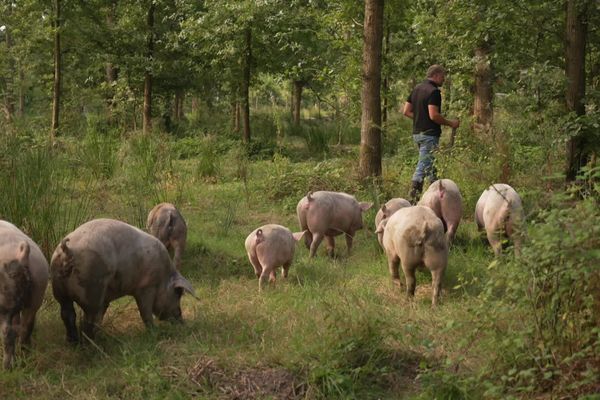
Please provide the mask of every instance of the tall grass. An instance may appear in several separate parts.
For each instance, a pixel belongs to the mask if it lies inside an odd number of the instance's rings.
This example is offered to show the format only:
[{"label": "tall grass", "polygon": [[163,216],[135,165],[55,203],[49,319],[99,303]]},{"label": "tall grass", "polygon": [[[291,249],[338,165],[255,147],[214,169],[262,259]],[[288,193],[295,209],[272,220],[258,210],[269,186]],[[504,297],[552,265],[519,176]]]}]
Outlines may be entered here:
[{"label": "tall grass", "polygon": [[91,198],[89,194],[93,189],[93,182],[77,174],[76,170],[72,169],[68,156],[46,144],[33,144],[24,136],[8,136],[2,141],[0,152],[0,161],[2,165],[0,169],[0,187],[4,188],[0,201],[0,217],[14,224],[25,232],[39,245],[46,256],[50,256],[60,239],[87,219],[91,213]]}]

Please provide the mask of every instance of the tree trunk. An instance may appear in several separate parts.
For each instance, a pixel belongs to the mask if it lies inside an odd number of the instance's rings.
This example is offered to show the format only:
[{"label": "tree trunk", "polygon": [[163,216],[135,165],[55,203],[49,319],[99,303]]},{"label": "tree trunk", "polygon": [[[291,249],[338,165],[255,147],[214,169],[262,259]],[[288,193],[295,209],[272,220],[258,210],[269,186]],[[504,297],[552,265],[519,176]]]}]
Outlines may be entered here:
[{"label": "tree trunk", "polygon": [[180,88],[175,91],[174,107],[173,114],[173,116],[174,120],[179,121],[183,118],[183,110],[184,90]]},{"label": "tree trunk", "polygon": [[[382,126],[384,130],[386,126],[388,118],[389,104],[390,87],[389,80],[389,72],[384,75],[383,81],[383,96],[382,119]],[[385,65],[388,60],[388,57],[390,49],[390,45],[391,33],[389,25],[389,22],[387,22],[385,28],[385,44],[382,63]]]},{"label": "tree trunk", "polygon": [[52,120],[51,125],[51,131],[50,133],[52,142],[59,133],[60,97],[61,99],[61,83],[62,77],[61,70],[62,58],[61,51],[60,34],[61,4],[60,0],[54,0],[55,15],[54,26],[54,72],[53,95]]},{"label": "tree trunk", "polygon": [[[114,64],[108,61],[105,65],[106,80],[108,88],[106,100],[107,108],[107,112],[108,122],[111,123],[113,122],[113,110],[115,106],[114,99],[114,93],[113,86],[116,81],[118,77],[118,70]],[[114,29],[117,2],[113,1],[109,6],[109,9],[106,18],[106,23],[109,30]]]},{"label": "tree trunk", "polygon": [[[15,95],[14,97],[15,83],[14,78],[16,75],[15,61],[11,53],[11,49],[13,45],[12,38],[11,26],[7,26],[4,31],[5,35],[6,48],[6,52],[8,56],[8,76],[6,76],[4,80],[6,84],[4,95],[4,108],[6,121],[9,126],[12,124],[15,111]],[[10,6],[8,11],[10,14]]]},{"label": "tree trunk", "polygon": [[293,121],[295,125],[300,125],[300,115],[302,98],[302,94],[304,83],[303,81],[295,80],[293,82],[293,96],[292,100],[293,106]]},{"label": "tree trunk", "polygon": [[236,103],[235,128],[235,132],[239,133],[241,130],[241,104],[238,100]]},{"label": "tree trunk", "polygon": [[488,43],[481,43],[475,50],[475,60],[476,58],[475,73],[474,104],[473,110],[475,126],[475,130],[481,133],[489,133],[491,127],[493,116],[493,108],[492,104],[493,98],[493,72],[489,55],[490,51],[490,47]]},{"label": "tree trunk", "polygon": [[249,88],[250,84],[252,52],[251,51],[251,29],[247,27],[244,32],[245,42],[243,61],[243,68],[241,90],[241,100],[242,104],[241,111],[241,116],[243,127],[243,138],[244,142],[248,143],[251,137],[250,126]]},{"label": "tree trunk", "polygon": [[153,33],[154,27],[154,14],[155,8],[154,1],[151,1],[147,17],[148,38],[147,39],[147,64],[144,76],[144,95],[143,114],[142,129],[144,134],[149,134],[152,129],[151,111],[152,107],[152,58],[154,50],[154,37]]},{"label": "tree trunk", "polygon": [[381,159],[381,68],[384,0],[365,0],[365,8],[362,75],[363,79],[362,93],[361,140],[359,170],[362,178],[370,176],[380,176],[382,171]]},{"label": "tree trunk", "polygon": [[17,113],[18,117],[22,117],[24,116],[25,108],[25,93],[24,82],[25,78],[24,71],[22,66],[19,61],[18,69],[19,79],[18,105]]},{"label": "tree trunk", "polygon": [[[567,110],[579,116],[585,114],[585,107],[583,101],[585,94],[585,54],[587,30],[587,20],[586,15],[589,2],[580,0],[566,0],[566,19],[565,48],[566,62],[565,69],[567,81],[566,98]],[[574,182],[582,166],[586,165],[588,154],[584,131],[570,137],[567,143],[566,154],[566,182]]]}]

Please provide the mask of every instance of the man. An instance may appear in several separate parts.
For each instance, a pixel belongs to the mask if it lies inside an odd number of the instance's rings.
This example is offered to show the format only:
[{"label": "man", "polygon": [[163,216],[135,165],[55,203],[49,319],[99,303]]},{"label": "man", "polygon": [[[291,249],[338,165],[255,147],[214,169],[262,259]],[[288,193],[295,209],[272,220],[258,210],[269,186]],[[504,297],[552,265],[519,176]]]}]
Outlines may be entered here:
[{"label": "man", "polygon": [[446,71],[442,66],[436,64],[428,67],[426,80],[416,86],[408,97],[402,113],[413,120],[413,138],[419,149],[419,158],[417,166],[412,178],[412,186],[410,194],[411,202],[416,205],[423,187],[423,183],[426,176],[433,182],[437,179],[434,164],[434,158],[433,151],[438,147],[442,124],[454,128],[459,128],[460,120],[448,120],[441,115],[441,97],[440,88],[445,81]]}]

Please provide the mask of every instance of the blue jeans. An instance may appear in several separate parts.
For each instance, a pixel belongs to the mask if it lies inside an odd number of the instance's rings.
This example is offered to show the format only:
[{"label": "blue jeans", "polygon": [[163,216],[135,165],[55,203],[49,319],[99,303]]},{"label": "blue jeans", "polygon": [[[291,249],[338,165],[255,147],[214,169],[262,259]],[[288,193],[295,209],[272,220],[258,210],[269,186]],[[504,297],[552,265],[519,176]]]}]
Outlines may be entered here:
[{"label": "blue jeans", "polygon": [[434,164],[435,159],[433,152],[438,146],[440,137],[421,134],[414,134],[413,137],[414,142],[418,145],[419,151],[419,158],[415,172],[412,177],[412,181],[423,182],[425,177],[429,178],[431,182],[437,180],[436,171]]}]

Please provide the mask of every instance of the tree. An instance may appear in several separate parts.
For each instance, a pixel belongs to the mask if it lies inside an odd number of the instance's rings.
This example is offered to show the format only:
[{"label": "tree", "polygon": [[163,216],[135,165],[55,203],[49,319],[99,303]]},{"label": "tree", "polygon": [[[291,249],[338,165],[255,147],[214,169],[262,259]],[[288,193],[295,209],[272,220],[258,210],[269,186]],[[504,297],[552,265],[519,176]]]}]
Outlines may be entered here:
[{"label": "tree", "polygon": [[54,73],[53,96],[52,117],[50,137],[53,141],[58,133],[59,125],[61,90],[62,72],[61,68],[62,64],[62,60],[60,36],[61,22],[61,0],[54,0]]},{"label": "tree", "polygon": [[148,10],[147,19],[147,62],[151,65],[147,65],[144,74],[144,94],[143,117],[143,133],[148,134],[152,129],[152,73],[151,64],[154,53],[154,23],[155,3],[151,0]]},{"label": "tree", "polygon": [[251,139],[250,121],[249,93],[251,73],[252,55],[252,31],[249,25],[244,28],[244,45],[245,43],[242,62],[242,77],[240,99],[241,97],[241,114],[243,134],[243,139],[247,144]]},{"label": "tree", "polygon": [[[585,106],[583,101],[585,96],[585,63],[587,28],[587,15],[590,2],[586,0],[567,0],[566,5],[565,60],[565,71],[567,79],[567,86],[565,95],[567,110],[579,116],[585,115]],[[566,171],[566,181],[571,182],[575,180],[582,166],[586,164],[589,152],[584,130],[581,130],[568,138],[566,153],[567,162]]]},{"label": "tree", "polygon": [[361,99],[362,100],[361,134],[360,159],[359,169],[361,177],[380,176],[382,171],[381,160],[381,68],[384,0],[365,0],[364,36],[363,53],[363,63],[362,74],[363,82]]}]

